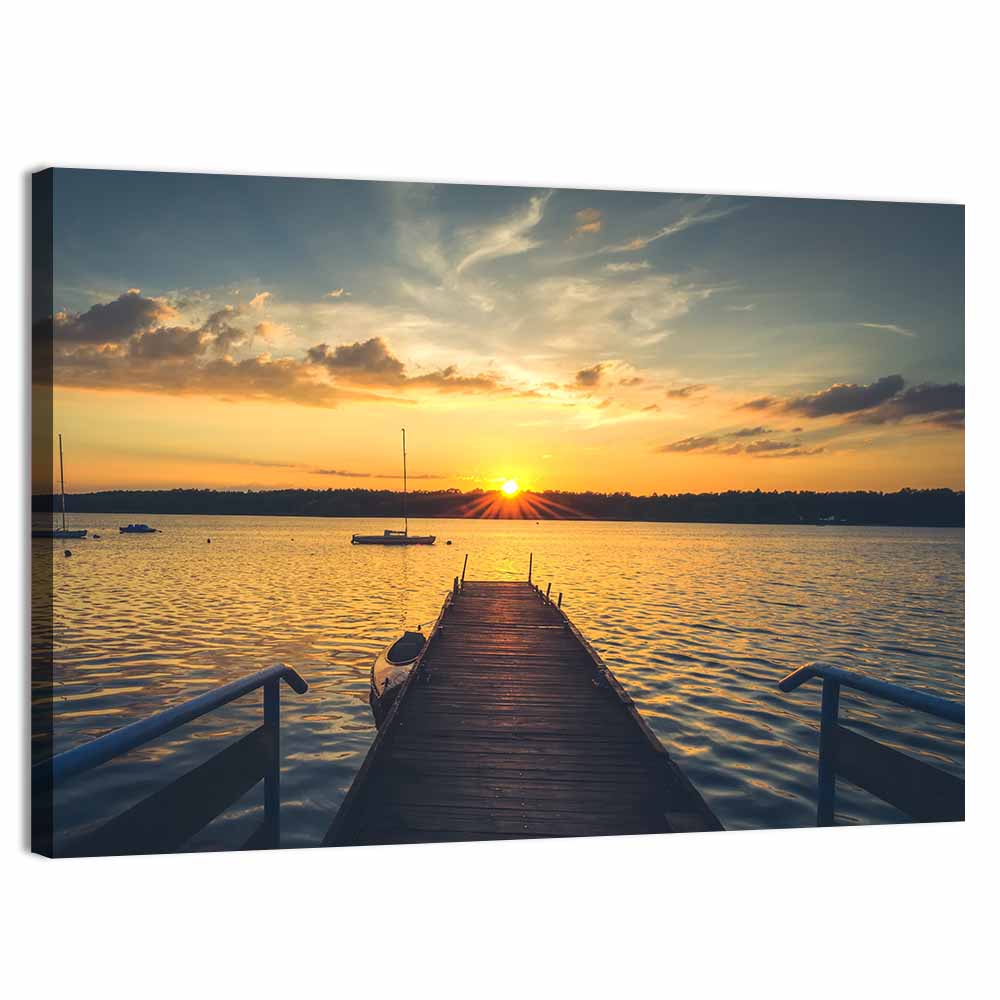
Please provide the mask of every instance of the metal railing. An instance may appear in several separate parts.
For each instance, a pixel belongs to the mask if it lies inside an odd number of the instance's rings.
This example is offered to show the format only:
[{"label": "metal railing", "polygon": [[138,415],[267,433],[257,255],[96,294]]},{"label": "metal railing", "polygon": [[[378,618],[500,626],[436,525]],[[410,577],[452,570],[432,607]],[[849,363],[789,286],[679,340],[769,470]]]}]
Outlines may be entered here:
[{"label": "metal railing", "polygon": [[[913,777],[913,771],[919,769],[918,777],[927,777],[931,771],[945,780],[959,782],[939,771],[855,734],[839,726],[840,687],[846,687],[954,722],[964,724],[965,708],[961,703],[822,663],[812,663],[797,669],[778,682],[778,688],[787,694],[815,678],[822,678],[822,690],[818,766],[817,826],[833,826],[837,772],[842,769],[841,745],[848,736],[855,756],[860,750],[886,769],[902,767],[911,771],[903,777]],[[863,763],[856,762],[851,773],[857,775],[863,774]],[[855,782],[872,791],[868,784],[856,778]]]},{"label": "metal railing", "polygon": [[279,829],[278,817],[280,800],[280,683],[284,680],[296,693],[305,694],[309,685],[294,669],[283,664],[277,664],[217,688],[177,706],[172,707],[36,764],[31,770],[33,793],[49,794],[56,784],[85,772],[141,746],[258,689],[263,688],[263,725],[268,741],[268,757],[264,777],[264,799],[265,829],[269,842],[277,844]]}]

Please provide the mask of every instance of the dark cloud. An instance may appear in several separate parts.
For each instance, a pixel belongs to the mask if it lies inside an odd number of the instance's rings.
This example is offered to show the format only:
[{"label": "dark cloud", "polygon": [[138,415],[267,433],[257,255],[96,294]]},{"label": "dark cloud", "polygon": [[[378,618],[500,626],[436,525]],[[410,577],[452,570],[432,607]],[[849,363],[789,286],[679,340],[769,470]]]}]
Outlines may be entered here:
[{"label": "dark cloud", "polygon": [[786,451],[800,447],[800,442],[781,441],[771,440],[759,440],[752,442],[746,446],[745,450],[747,454],[756,454],[769,452]]},{"label": "dark cloud", "polygon": [[665,445],[657,449],[659,452],[670,453],[683,453],[695,451],[700,451],[712,448],[718,444],[720,439],[718,437],[694,436]]},{"label": "dark cloud", "polygon": [[753,456],[760,459],[776,459],[800,457],[809,456],[819,454],[825,451],[824,447],[818,447],[814,448],[796,448],[792,450],[776,453],[763,453]]},{"label": "dark cloud", "polygon": [[759,410],[763,410],[771,408],[775,406],[780,402],[777,398],[770,396],[766,396],[750,400],[740,405],[737,409]]},{"label": "dark cloud", "polygon": [[750,428],[743,428],[730,432],[725,436],[734,438],[753,437],[761,435],[773,433],[773,429],[765,426],[759,426]]},{"label": "dark cloud", "polygon": [[246,340],[246,332],[231,323],[239,311],[228,306],[214,313],[200,326],[186,326],[175,322],[179,317],[177,310],[165,300],[145,297],[134,288],[111,302],[96,304],[82,314],[58,313],[53,317],[51,334],[60,362],[75,352],[83,350],[82,361],[95,356],[87,351],[107,346],[120,348],[118,353],[151,360],[166,360],[197,357],[212,347],[224,352]]},{"label": "dark cloud", "polygon": [[[209,395],[225,399],[281,399],[312,406],[332,407],[345,400],[387,400],[373,389],[427,387],[442,392],[511,392],[494,374],[460,375],[455,365],[410,377],[382,337],[334,347],[322,343],[310,349],[305,358],[274,358],[265,353],[235,361],[229,351],[252,344],[254,334],[266,340],[271,327],[258,322],[252,335],[238,323],[250,310],[249,306],[227,306],[210,314],[200,325],[180,325],[178,311],[164,300],[145,297],[134,288],[113,301],[95,305],[82,314],[61,313],[32,327],[36,377],[46,382],[50,357],[52,376],[58,384],[100,389],[129,389],[140,392]],[[322,376],[321,370],[335,378],[335,384]],[[254,300],[263,304],[263,293]]]},{"label": "dark cloud", "polygon": [[901,421],[909,417],[924,417],[923,422],[932,423],[943,427],[964,428],[964,414],[965,392],[963,385],[956,383],[943,384],[923,383],[907,389],[874,410],[858,415],[857,422],[876,424]]},{"label": "dark cloud", "polygon": [[[941,384],[925,383],[907,388],[901,375],[895,374],[880,378],[867,385],[839,383],[812,394],[785,400],[769,396],[748,401],[737,408],[793,413],[815,419],[833,416],[843,416],[853,423],[881,424],[900,422],[912,417],[923,417],[920,422],[958,429],[964,427],[964,386],[957,383]],[[797,426],[791,433],[801,432]],[[754,435],[751,429],[746,436]]]},{"label": "dark cloud", "polygon": [[686,386],[675,387],[667,390],[666,394],[668,398],[685,399],[700,393],[708,389],[708,384],[691,384]]},{"label": "dark cloud", "polygon": [[575,383],[577,387],[586,388],[596,387],[600,384],[609,365],[605,362],[601,362],[580,370],[575,375]]},{"label": "dark cloud", "polygon": [[81,348],[58,358],[54,371],[57,384],[95,389],[127,389],[140,392],[175,395],[206,395],[226,400],[282,400],[309,406],[333,407],[347,400],[371,400],[391,398],[373,393],[347,389],[315,380],[312,366],[294,358],[273,358],[265,354],[239,361],[226,357],[218,357],[206,362],[191,356],[170,356],[161,352],[152,356],[133,353],[134,343],[127,345],[106,345]]},{"label": "dark cloud", "polygon": [[622,379],[619,384],[624,387],[634,387],[644,383],[644,378],[637,376]]},{"label": "dark cloud", "polygon": [[176,319],[178,314],[169,304],[162,300],[145,297],[137,290],[132,289],[111,302],[96,304],[82,314],[61,312],[54,315],[53,334],[57,341],[65,344],[94,345],[121,342]]},{"label": "dark cloud", "polygon": [[883,377],[868,385],[839,383],[817,393],[788,400],[783,405],[783,410],[814,418],[850,414],[872,409],[890,399],[903,389],[904,381],[900,375],[896,374]]},{"label": "dark cloud", "polygon": [[[232,348],[240,346],[247,341],[247,332],[231,323],[240,311],[230,306],[225,307],[211,314],[201,327],[202,332],[211,338],[213,347],[221,353],[228,353]],[[258,332],[263,324],[257,324]]]},{"label": "dark cloud", "polygon": [[326,343],[322,343],[308,350],[307,357],[312,364],[321,365],[336,374],[347,375],[377,376],[393,381],[401,381],[405,378],[403,363],[391,353],[385,341],[380,337],[375,337],[365,341],[337,346],[332,352]]},{"label": "dark cloud", "polygon": [[501,384],[498,376],[488,373],[471,376],[460,376],[455,365],[451,365],[438,371],[405,379],[405,386],[427,386],[443,392],[508,392],[507,388]]},{"label": "dark cloud", "polygon": [[502,392],[507,390],[494,374],[460,375],[456,366],[451,365],[439,370],[415,376],[406,376],[404,363],[393,355],[385,341],[378,336],[363,342],[341,345],[332,350],[325,342],[307,350],[307,362],[324,368],[336,376],[356,382],[376,386],[426,387],[445,392]]},{"label": "dark cloud", "polygon": [[201,330],[185,327],[161,327],[135,336],[129,341],[128,352],[131,356],[152,359],[169,359],[192,358],[204,353],[208,342],[206,336]]}]

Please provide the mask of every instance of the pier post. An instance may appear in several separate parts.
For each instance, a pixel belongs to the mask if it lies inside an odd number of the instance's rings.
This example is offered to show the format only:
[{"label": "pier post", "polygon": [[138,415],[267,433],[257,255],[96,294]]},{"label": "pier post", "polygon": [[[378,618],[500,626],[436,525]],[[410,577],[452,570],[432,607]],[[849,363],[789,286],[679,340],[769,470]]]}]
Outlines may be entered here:
[{"label": "pier post", "polygon": [[550,598],[551,584],[551,580],[547,586],[545,597],[547,603],[551,603]]},{"label": "pier post", "polygon": [[269,847],[278,848],[280,841],[280,695],[279,683],[276,679],[265,684],[263,688],[263,705],[264,723],[270,732],[270,752],[264,782],[264,816],[266,831],[266,841]]},{"label": "pier post", "polygon": [[529,560],[528,583],[530,584],[532,581],[533,554],[534,553],[529,553]]},{"label": "pier post", "polygon": [[453,583],[453,597],[457,598],[459,594],[459,576],[455,576]]},{"label": "pier post", "polygon": [[468,554],[466,554],[464,560],[463,564],[463,568],[461,578],[461,584],[464,588],[464,584],[468,559]]},{"label": "pier post", "polygon": [[561,591],[558,596],[558,602],[557,607],[561,609],[561,606],[563,594]]},{"label": "pier post", "polygon": [[821,723],[819,739],[817,816],[817,826],[834,826],[837,754],[837,723],[839,711],[840,682],[829,678],[824,678],[822,691],[821,714]]}]

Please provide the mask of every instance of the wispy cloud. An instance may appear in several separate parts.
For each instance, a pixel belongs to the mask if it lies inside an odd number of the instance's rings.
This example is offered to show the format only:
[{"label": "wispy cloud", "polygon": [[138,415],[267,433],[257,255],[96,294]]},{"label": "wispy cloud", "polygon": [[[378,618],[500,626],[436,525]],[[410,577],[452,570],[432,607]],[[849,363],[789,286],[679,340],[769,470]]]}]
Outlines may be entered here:
[{"label": "wispy cloud", "polygon": [[613,273],[627,273],[648,270],[652,267],[648,261],[643,260],[640,261],[612,262],[605,265],[606,270]]},{"label": "wispy cloud", "polygon": [[493,259],[527,252],[539,246],[539,242],[527,235],[542,221],[545,206],[553,192],[548,192],[542,195],[532,196],[525,207],[508,218],[496,224],[466,231],[467,251],[456,267],[456,274],[461,274],[475,264]]},{"label": "wispy cloud", "polygon": [[689,203],[678,218],[650,233],[619,243],[603,247],[601,252],[612,253],[632,252],[644,249],[652,243],[667,237],[675,235],[693,226],[720,219],[731,214],[736,207],[711,207],[713,199],[710,195]]},{"label": "wispy cloud", "polygon": [[861,327],[891,332],[906,337],[911,338],[916,337],[916,333],[910,330],[895,324],[862,322],[857,325]]},{"label": "wispy cloud", "polygon": [[571,235],[574,237],[597,234],[602,230],[602,215],[600,211],[592,208],[579,210],[575,215],[577,224]]},{"label": "wispy cloud", "polygon": [[719,434],[693,436],[660,446],[655,450],[661,453],[688,454],[694,453],[719,455],[731,457],[741,455],[753,458],[788,458],[815,455],[824,451],[823,447],[804,447],[800,440],[792,440],[758,439],[745,443],[738,441],[726,444],[725,438],[741,437],[757,432],[770,433],[769,428],[754,428],[745,432],[741,431]]},{"label": "wispy cloud", "polygon": [[710,436],[693,436],[658,447],[657,451],[665,453],[684,453],[707,450],[713,448],[719,444],[721,438]]},{"label": "wispy cloud", "polygon": [[758,426],[750,428],[742,428],[729,432],[726,436],[735,438],[754,437],[769,434],[774,432],[773,428],[762,426]]},{"label": "wispy cloud", "polygon": [[[313,469],[311,474],[334,477],[391,480],[403,478],[400,473],[393,473],[385,474],[357,471],[334,469]],[[449,477],[433,474],[411,474],[407,477],[412,480],[441,480]]]},{"label": "wispy cloud", "polygon": [[708,389],[708,385],[703,383],[695,383],[669,388],[666,392],[667,397],[674,399],[687,399],[703,393]]}]

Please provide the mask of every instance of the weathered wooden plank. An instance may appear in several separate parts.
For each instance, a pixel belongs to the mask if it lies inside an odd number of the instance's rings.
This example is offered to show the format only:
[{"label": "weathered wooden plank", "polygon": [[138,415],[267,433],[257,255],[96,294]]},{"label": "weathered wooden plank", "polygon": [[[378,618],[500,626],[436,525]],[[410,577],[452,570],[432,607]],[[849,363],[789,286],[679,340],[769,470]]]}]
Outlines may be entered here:
[{"label": "weathered wooden plank", "polygon": [[328,844],[393,843],[521,837],[590,836],[721,828],[717,820],[642,721],[625,692],[561,611],[543,601],[529,584],[468,582],[457,596],[449,597],[421,658],[387,718],[324,842]]}]

